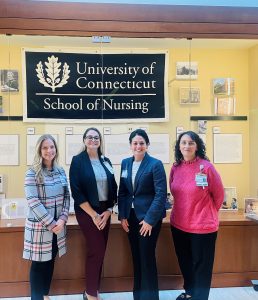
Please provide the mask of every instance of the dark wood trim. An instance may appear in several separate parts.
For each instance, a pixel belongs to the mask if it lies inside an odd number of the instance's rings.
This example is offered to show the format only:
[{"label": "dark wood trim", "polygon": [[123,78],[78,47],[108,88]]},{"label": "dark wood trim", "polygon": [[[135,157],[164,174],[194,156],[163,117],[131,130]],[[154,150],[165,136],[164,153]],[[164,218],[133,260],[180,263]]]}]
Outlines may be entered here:
[{"label": "dark wood trim", "polygon": [[0,116],[0,121],[23,121],[23,116]]},{"label": "dark wood trim", "polygon": [[16,34],[76,36],[109,35],[115,37],[151,37],[156,38],[160,37],[177,38],[258,38],[258,8],[187,6],[163,5],[150,5],[114,4],[70,3],[51,2],[20,0],[1,0],[0,5],[0,33],[5,34]]},{"label": "dark wood trim", "polygon": [[203,120],[212,121],[247,121],[247,116],[190,116],[190,120],[193,121]]}]

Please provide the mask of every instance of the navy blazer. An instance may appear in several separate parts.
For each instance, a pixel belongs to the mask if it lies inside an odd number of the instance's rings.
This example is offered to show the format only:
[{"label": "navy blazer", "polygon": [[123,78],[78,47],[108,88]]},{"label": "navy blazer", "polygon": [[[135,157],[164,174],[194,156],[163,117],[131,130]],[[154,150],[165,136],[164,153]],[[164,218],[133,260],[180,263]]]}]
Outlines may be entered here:
[{"label": "navy blazer", "polygon": [[[85,202],[89,202],[91,206],[97,208],[100,206],[96,180],[94,172],[87,152],[84,151],[79,154],[73,157],[71,164],[69,173],[70,183],[71,190],[74,201],[74,207],[75,211],[81,210],[80,205]],[[108,184],[108,202],[107,200],[108,207],[112,208],[117,201],[117,186],[114,175],[108,169],[105,165],[105,163],[109,163],[111,167],[111,163],[109,159],[105,157],[101,157],[100,161],[106,172]]]},{"label": "navy blazer", "polygon": [[133,202],[136,216],[139,221],[143,220],[154,227],[157,222],[165,216],[165,205],[167,194],[167,187],[165,170],[161,161],[150,156],[146,153],[137,172],[135,179],[134,189],[133,191],[132,178],[132,166],[134,159],[134,157],[127,158],[122,161],[121,169],[120,182],[118,196],[118,208],[119,212],[118,217],[120,219],[128,219]]}]

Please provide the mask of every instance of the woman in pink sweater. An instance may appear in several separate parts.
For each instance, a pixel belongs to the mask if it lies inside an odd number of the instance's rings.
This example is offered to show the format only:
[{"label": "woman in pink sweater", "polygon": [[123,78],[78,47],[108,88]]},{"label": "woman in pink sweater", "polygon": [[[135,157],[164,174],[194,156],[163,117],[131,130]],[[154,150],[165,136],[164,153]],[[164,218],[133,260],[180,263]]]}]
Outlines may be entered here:
[{"label": "woman in pink sweater", "polygon": [[192,131],[188,131],[181,134],[178,139],[175,146],[175,162],[171,169],[169,182],[171,192],[174,198],[174,204],[170,219],[172,235],[179,264],[184,280],[184,288],[185,292],[178,296],[177,300],[189,299],[194,300],[208,300],[211,282],[216,240],[219,223],[218,218],[218,213],[224,198],[224,190],[221,179],[214,167],[208,160],[204,143],[198,135]]}]

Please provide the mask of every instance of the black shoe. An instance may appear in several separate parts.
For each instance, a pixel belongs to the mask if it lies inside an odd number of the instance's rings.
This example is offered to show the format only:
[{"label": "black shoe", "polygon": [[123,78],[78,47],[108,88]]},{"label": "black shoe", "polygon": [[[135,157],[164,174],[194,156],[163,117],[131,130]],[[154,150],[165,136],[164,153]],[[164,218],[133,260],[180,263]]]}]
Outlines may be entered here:
[{"label": "black shoe", "polygon": [[189,299],[190,300],[192,297],[191,296],[186,294],[187,293],[182,293],[175,299],[178,300],[184,300]]},{"label": "black shoe", "polygon": [[83,300],[88,300],[87,296],[86,295],[86,291],[84,291],[83,294]]}]

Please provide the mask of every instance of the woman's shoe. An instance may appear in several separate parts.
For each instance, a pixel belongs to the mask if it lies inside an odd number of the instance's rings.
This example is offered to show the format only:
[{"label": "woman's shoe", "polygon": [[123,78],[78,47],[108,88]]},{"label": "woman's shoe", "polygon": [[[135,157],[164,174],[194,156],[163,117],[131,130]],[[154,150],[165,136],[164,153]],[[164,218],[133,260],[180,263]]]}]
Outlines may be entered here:
[{"label": "woman's shoe", "polygon": [[191,296],[186,294],[187,293],[182,293],[175,299],[178,300],[187,300],[185,299],[190,300],[192,297]]},{"label": "woman's shoe", "polygon": [[86,293],[86,291],[84,291],[83,294],[83,300],[88,300]]}]

